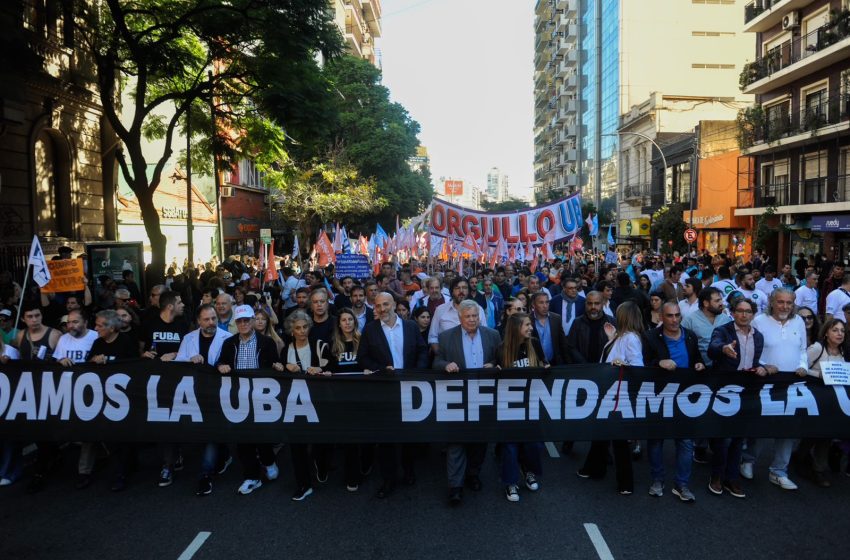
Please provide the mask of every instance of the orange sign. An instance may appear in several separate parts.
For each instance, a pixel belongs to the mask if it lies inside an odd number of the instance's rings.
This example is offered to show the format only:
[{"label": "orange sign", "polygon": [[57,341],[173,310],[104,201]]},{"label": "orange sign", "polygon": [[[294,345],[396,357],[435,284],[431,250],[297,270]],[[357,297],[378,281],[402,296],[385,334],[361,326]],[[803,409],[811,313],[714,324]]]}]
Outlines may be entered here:
[{"label": "orange sign", "polygon": [[82,259],[61,259],[46,262],[50,271],[51,277],[51,281],[40,290],[47,293],[84,291],[85,287],[85,276]]},{"label": "orange sign", "polygon": [[450,196],[463,196],[463,181],[459,180],[446,180],[444,183],[445,195]]}]

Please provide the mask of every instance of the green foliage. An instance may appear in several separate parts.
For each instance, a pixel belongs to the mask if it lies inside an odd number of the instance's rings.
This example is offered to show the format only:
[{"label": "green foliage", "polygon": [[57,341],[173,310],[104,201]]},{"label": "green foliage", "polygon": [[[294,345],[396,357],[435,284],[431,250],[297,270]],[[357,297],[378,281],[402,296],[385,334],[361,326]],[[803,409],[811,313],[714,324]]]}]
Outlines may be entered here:
[{"label": "green foliage", "polygon": [[736,118],[737,132],[737,140],[740,149],[744,149],[754,146],[760,138],[765,126],[766,118],[764,110],[761,105],[757,104],[739,110]]},{"label": "green foliage", "polygon": [[[688,246],[684,238],[684,233],[687,228],[687,225],[683,218],[683,213],[685,209],[684,205],[680,203],[675,203],[661,208],[653,214],[651,222],[651,230],[653,239],[661,239],[664,252],[670,250],[682,252],[687,251]],[[667,242],[672,241],[672,246]]]},{"label": "green foliage", "polygon": [[778,231],[783,231],[787,228],[780,222],[778,226],[772,226],[770,222],[775,221],[776,213],[776,206],[770,206],[765,209],[761,215],[757,218],[755,227],[753,231],[753,248],[757,250],[765,250],[770,242],[776,237]]},{"label": "green foliage", "polygon": [[493,212],[505,212],[524,209],[530,207],[527,201],[511,197],[501,202],[489,201],[485,200],[481,202],[481,206],[484,211]]}]

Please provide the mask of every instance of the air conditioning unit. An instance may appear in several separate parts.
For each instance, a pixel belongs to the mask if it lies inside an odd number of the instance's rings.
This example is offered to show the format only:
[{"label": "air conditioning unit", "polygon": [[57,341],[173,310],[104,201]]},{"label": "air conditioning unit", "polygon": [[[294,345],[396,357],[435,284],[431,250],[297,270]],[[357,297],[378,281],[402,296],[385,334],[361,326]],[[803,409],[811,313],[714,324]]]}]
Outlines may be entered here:
[{"label": "air conditioning unit", "polygon": [[233,197],[235,194],[235,188],[233,187],[221,187],[220,193],[222,198]]},{"label": "air conditioning unit", "polygon": [[800,25],[800,11],[792,11],[783,17],[782,24],[783,30],[787,30],[799,27]]}]

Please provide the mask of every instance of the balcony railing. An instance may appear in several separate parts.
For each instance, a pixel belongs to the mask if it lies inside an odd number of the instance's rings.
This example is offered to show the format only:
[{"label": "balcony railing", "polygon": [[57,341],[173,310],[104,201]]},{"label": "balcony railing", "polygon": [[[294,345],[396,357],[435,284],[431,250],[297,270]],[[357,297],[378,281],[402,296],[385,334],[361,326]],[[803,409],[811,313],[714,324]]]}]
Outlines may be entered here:
[{"label": "balcony railing", "polygon": [[650,195],[650,184],[646,183],[647,184],[632,185],[628,185],[624,187],[623,191],[623,195],[624,199],[629,199],[649,197]]},{"label": "balcony railing", "polygon": [[831,176],[787,182],[763,184],[756,188],[755,207],[782,206],[804,204],[819,204],[835,202],[850,202],[850,175],[842,175],[840,176]]},{"label": "balcony railing", "polygon": [[784,42],[774,47],[759,57],[753,62],[745,64],[739,79],[739,86],[743,89],[755,82],[797,63],[850,36],[849,12],[845,10],[832,17],[831,22],[805,35]]},{"label": "balcony railing", "polygon": [[760,15],[774,5],[775,5],[785,0],[754,0],[745,6],[745,25]]},{"label": "balcony railing", "polygon": [[742,112],[738,121],[740,146],[743,150],[759,144],[775,142],[784,138],[808,132],[813,132],[823,127],[850,120],[850,94],[844,93],[836,96],[822,98],[819,103],[805,106],[793,111],[784,111],[778,114],[771,115],[758,106]]}]

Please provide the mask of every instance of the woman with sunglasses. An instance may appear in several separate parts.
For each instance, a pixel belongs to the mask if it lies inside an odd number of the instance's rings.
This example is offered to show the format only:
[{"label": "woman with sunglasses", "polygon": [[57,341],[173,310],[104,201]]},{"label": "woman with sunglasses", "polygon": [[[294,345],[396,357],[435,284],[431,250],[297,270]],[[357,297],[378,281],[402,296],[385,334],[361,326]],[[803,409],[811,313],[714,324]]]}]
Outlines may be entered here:
[{"label": "woman with sunglasses", "polygon": [[503,310],[502,316],[499,323],[499,330],[501,338],[504,340],[506,324],[507,324],[509,318],[517,313],[526,313],[526,305],[520,298],[509,298],[506,303]]},{"label": "woman with sunglasses", "polygon": [[811,308],[803,306],[798,309],[798,314],[804,321],[806,329],[807,341],[807,345],[810,346],[817,342],[821,326],[818,318]]}]

